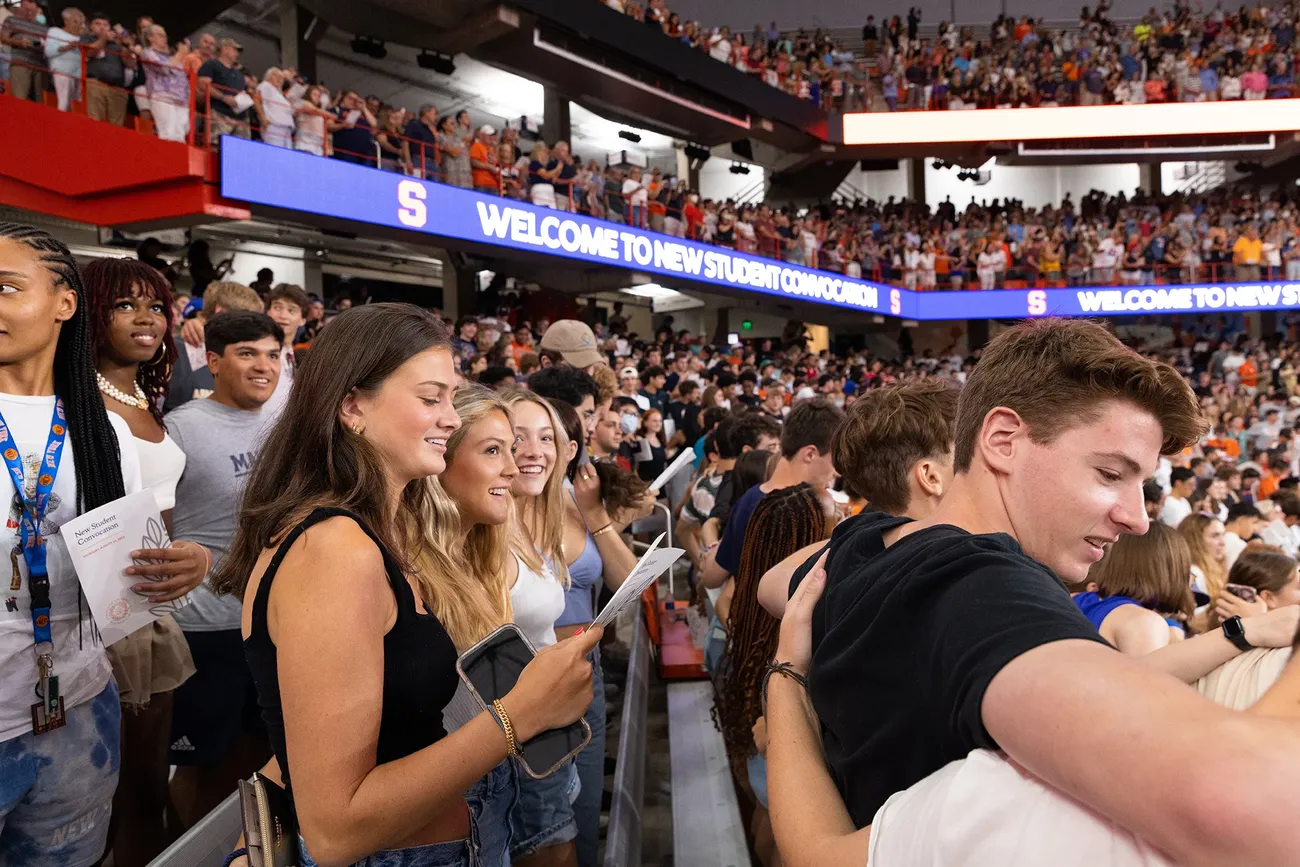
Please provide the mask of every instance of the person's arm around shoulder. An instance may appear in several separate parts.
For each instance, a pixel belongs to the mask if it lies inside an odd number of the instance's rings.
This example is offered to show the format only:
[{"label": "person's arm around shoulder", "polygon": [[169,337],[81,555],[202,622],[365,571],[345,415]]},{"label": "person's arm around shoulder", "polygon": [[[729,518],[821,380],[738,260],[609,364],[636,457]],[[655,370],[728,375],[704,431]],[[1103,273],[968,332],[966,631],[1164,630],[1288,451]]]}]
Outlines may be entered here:
[{"label": "person's arm around shoulder", "polygon": [[[805,687],[788,674],[772,673],[768,682],[766,713],[769,811],[776,841],[785,867],[863,867],[867,865],[871,828],[856,829],[826,767],[820,736],[820,725]],[[787,664],[796,673],[806,678],[811,663],[812,611],[826,583],[824,554],[795,593],[781,626],[775,662]]]},{"label": "person's arm around shoulder", "polygon": [[[1253,719],[1218,707],[1143,661],[1134,660],[1089,640],[1061,640],[1039,645],[1008,662],[990,681],[981,701],[982,724],[1010,758],[1046,782],[1131,831],[1184,865],[1278,865],[1294,863],[1294,835],[1274,818],[1300,815],[1300,730],[1295,725]],[[1212,746],[1233,743],[1230,755]]]},{"label": "person's arm around shoulder", "polygon": [[757,593],[759,602],[770,615],[778,619],[783,617],[790,595],[789,590],[791,582],[797,570],[822,550],[829,547],[828,542],[820,540],[797,551],[764,573],[761,579]]},{"label": "person's arm around shoulder", "polygon": [[[506,738],[486,711],[444,739],[401,759],[376,766],[375,755],[383,704],[384,671],[383,638],[397,618],[397,607],[379,549],[353,520],[330,518],[308,530],[289,550],[270,589],[267,628],[277,649],[280,691],[300,832],[320,865],[349,864],[374,852],[393,847],[428,827],[431,817],[459,803],[470,786],[506,758]],[[590,666],[571,657],[588,650],[598,628],[541,652],[503,701],[521,743],[544,730],[576,720],[591,699]],[[251,605],[245,605],[245,627],[251,620]]]}]

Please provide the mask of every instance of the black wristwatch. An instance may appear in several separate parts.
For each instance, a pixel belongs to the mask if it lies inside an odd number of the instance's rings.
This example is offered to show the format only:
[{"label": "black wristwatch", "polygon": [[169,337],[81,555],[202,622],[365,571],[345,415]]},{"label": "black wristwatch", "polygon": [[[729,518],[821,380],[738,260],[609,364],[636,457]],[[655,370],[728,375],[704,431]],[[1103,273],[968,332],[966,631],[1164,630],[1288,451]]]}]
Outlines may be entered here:
[{"label": "black wristwatch", "polygon": [[1222,630],[1225,637],[1236,647],[1244,652],[1254,648],[1245,637],[1243,624],[1240,616],[1234,616],[1222,622]]}]

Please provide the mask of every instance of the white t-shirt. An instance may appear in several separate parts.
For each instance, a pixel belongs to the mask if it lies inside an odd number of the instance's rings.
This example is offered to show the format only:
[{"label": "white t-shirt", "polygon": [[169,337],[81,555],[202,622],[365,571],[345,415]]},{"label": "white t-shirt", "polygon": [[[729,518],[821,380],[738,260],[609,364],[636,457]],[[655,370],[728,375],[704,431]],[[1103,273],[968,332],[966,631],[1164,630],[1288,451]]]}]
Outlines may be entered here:
[{"label": "white t-shirt", "polygon": [[1055,867],[1172,867],[1168,860],[1132,834],[1026,773],[997,752],[975,749],[963,760],[954,761],[884,803],[873,818],[868,858],[869,867],[988,867],[1039,867],[1050,864]]},{"label": "white t-shirt", "polygon": [[1238,535],[1231,531],[1226,531],[1224,535],[1225,564],[1228,569],[1231,569],[1236,560],[1247,546],[1247,542],[1241,539]]},{"label": "white t-shirt", "polygon": [[728,62],[731,54],[731,45],[730,41],[720,35],[715,37],[711,40],[709,54],[713,59],[723,62]]},{"label": "white t-shirt", "polygon": [[648,191],[641,181],[629,177],[625,179],[623,183],[622,192],[625,197],[630,195],[630,204],[635,205],[646,205],[648,197]]},{"label": "white t-shirt", "polygon": [[1118,260],[1121,247],[1113,238],[1106,237],[1099,244],[1093,256],[1093,267],[1099,269],[1113,268]]},{"label": "white t-shirt", "polygon": [[[76,516],[76,470],[71,441],[65,443],[42,530],[47,546],[47,564],[51,585],[51,618],[54,647],[54,666],[67,711],[91,699],[104,689],[112,672],[103,647],[92,642],[93,622],[89,609],[79,602],[79,583],[58,527]],[[31,706],[36,700],[33,690],[38,674],[33,648],[29,576],[20,556],[21,590],[10,592],[8,577],[3,581],[6,604],[0,611],[0,742],[31,732]],[[17,396],[0,394],[0,412],[17,444],[34,494],[34,471],[47,445],[55,398],[51,396]],[[113,413],[107,414],[119,441],[125,494],[142,491],[140,464],[133,437],[125,421]],[[0,489],[8,493],[10,504],[4,528],[0,532],[0,549],[9,552],[17,545],[19,509],[11,478],[6,470]],[[79,628],[79,610],[84,619]]]},{"label": "white t-shirt", "polygon": [[258,85],[257,89],[262,98],[263,110],[266,116],[268,125],[282,127],[295,128],[295,119],[292,104],[282,91],[273,84],[267,81],[263,81]]},{"label": "white t-shirt", "polygon": [[1166,497],[1160,512],[1160,521],[1168,526],[1176,528],[1182,521],[1191,514],[1191,506],[1188,500],[1175,497],[1171,495]]}]

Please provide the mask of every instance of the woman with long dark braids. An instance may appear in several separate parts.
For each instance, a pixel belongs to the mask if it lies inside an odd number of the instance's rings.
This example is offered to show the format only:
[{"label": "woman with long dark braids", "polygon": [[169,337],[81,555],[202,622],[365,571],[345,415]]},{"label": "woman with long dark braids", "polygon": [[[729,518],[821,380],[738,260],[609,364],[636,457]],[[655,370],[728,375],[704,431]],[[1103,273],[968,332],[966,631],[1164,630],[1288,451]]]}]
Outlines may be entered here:
[{"label": "woman with long dark braids", "polygon": [[79,583],[58,528],[69,519],[141,489],[139,460],[127,423],[108,414],[97,388],[85,295],[80,274],[67,246],[42,230],[20,224],[0,223],[0,446],[14,495],[0,545],[10,548],[11,574],[0,616],[0,862],[45,867],[83,867],[97,862],[104,850],[119,764],[120,705],[110,666],[79,592]]},{"label": "woman with long dark braids", "polygon": [[716,706],[717,720],[724,739],[733,775],[740,781],[748,780],[757,802],[754,825],[757,840],[770,839],[770,831],[766,831],[766,761],[756,753],[753,726],[763,714],[761,688],[766,665],[774,656],[781,622],[766,612],[758,601],[758,586],[765,572],[799,549],[827,538],[827,514],[809,484],[802,484],[769,492],[755,508],[747,530],[739,571],[736,576],[724,657],[727,661],[722,673]]},{"label": "woman with long dark braids", "polygon": [[[172,307],[170,288],[160,273],[138,260],[103,258],[88,263],[83,270],[90,343],[100,392],[106,407],[129,426],[141,459],[142,484],[153,492],[169,532],[177,484],[185,467],[186,455],[167,434],[162,422],[162,407],[176,353],[171,334]],[[162,817],[167,810],[173,691],[195,671],[186,639],[170,614],[114,644],[108,651],[123,708],[121,773],[113,807],[112,846],[116,867],[143,867],[166,847],[168,840]],[[169,549],[148,552],[155,565],[139,568],[143,580],[138,590],[161,602],[186,595],[202,582],[212,562],[212,553],[196,542],[182,540]]]}]

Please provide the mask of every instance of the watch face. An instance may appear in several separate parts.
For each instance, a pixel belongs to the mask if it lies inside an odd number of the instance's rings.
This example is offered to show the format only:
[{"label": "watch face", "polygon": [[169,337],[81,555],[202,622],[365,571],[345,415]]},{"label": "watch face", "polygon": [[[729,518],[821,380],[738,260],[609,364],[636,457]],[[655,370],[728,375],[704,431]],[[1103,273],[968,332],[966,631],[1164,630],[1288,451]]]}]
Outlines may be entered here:
[{"label": "watch face", "polygon": [[1226,635],[1231,638],[1244,636],[1244,628],[1239,616],[1235,616],[1223,622],[1223,628]]}]

